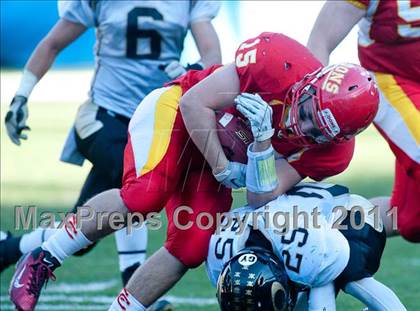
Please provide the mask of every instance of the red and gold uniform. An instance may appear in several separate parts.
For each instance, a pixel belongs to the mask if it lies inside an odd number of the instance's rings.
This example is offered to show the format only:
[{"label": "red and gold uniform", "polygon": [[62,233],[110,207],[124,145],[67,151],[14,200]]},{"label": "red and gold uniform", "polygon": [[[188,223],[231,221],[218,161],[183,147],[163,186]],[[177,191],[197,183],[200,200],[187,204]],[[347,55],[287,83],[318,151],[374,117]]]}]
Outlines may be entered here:
[{"label": "red and gold uniform", "polygon": [[[205,212],[213,215],[230,210],[232,201],[231,191],[217,182],[204,158],[190,138],[178,107],[181,96],[189,89],[216,70],[218,65],[202,71],[192,71],[163,88],[155,90],[144,99],[135,112],[129,126],[129,139],[125,152],[123,186],[121,190],[121,196],[129,211],[145,214],[160,211],[165,205],[169,223],[165,248],[188,267],[196,267],[206,258],[209,239],[214,229],[214,224],[203,222],[210,227],[206,230],[200,229],[195,220],[199,214]],[[288,89],[307,74],[313,72],[322,65],[305,47],[285,35],[270,33],[264,33],[259,36],[244,42],[236,53],[236,63],[241,92],[258,93],[267,101],[273,105],[273,124],[278,128],[282,119],[282,105]],[[354,139],[342,144],[319,146],[312,148],[298,148],[277,135],[272,139],[275,150],[283,155],[302,177],[308,177],[318,180],[340,173],[347,167],[352,157],[354,148]],[[174,216],[178,206],[189,206],[193,211],[184,210]],[[187,226],[181,231],[180,226]]]},{"label": "red and gold uniform", "polygon": [[381,92],[379,110],[374,121],[375,125],[389,144],[396,157],[396,163],[394,187],[391,199],[391,205],[398,208],[398,227],[402,236],[411,241],[420,242],[420,110],[420,0],[397,1],[391,0],[386,1],[358,0],[349,2],[362,9],[366,10],[366,14],[359,24],[359,58],[362,66],[374,73],[376,81]]},{"label": "red and gold uniform", "polygon": [[[269,33],[263,33],[256,38],[245,41],[236,52],[236,62],[237,70],[240,81],[240,92],[257,93],[273,107],[273,125],[275,132],[272,142],[273,147],[279,154],[283,155],[302,177],[309,177],[318,181],[337,174],[345,170],[351,160],[354,149],[354,139],[339,144],[321,145],[309,148],[298,147],[282,138],[280,127],[284,126],[283,106],[287,92],[293,84],[302,79],[306,74],[311,73],[323,66],[307,49],[303,49],[299,43],[281,34]],[[254,56],[255,52],[255,62],[253,62]]]}]

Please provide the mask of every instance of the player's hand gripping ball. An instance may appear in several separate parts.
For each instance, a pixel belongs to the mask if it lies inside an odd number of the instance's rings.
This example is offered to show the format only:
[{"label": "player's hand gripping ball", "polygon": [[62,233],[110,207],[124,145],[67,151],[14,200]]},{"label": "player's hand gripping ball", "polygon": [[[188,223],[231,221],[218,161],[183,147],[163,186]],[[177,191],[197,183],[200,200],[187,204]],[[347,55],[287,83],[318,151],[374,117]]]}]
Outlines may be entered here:
[{"label": "player's hand gripping ball", "polygon": [[252,132],[255,140],[260,142],[271,138],[274,134],[274,130],[272,126],[272,115],[273,111],[269,104],[262,99],[259,94],[242,93],[235,98],[236,109],[240,112],[250,121],[251,127]]}]

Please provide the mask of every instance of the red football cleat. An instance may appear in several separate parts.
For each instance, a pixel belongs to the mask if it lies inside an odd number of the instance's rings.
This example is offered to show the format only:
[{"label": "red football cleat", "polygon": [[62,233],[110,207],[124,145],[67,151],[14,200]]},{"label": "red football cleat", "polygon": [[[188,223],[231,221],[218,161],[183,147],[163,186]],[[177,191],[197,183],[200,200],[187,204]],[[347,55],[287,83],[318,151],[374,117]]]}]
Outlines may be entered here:
[{"label": "red football cleat", "polygon": [[11,301],[14,303],[18,310],[23,311],[32,311],[35,307],[40,295],[42,287],[47,283],[50,278],[56,280],[52,270],[60,266],[59,262],[47,251],[44,250],[39,247],[21,258],[17,264],[15,273],[11,281],[9,292]]}]

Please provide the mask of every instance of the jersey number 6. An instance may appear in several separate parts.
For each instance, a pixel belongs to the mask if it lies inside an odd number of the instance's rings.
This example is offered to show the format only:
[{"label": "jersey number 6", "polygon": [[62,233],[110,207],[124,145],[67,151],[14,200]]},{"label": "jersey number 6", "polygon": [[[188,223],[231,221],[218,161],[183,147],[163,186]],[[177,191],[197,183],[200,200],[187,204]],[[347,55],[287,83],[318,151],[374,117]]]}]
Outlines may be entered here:
[{"label": "jersey number 6", "polygon": [[[155,8],[144,8],[138,7],[131,10],[128,14],[127,26],[126,39],[127,44],[126,49],[126,55],[128,58],[141,59],[159,59],[161,51],[161,42],[162,38],[158,31],[151,29],[138,29],[138,17],[150,17],[155,20],[163,20],[162,14],[158,12]],[[150,53],[138,53],[138,39],[143,39],[150,42]]]}]

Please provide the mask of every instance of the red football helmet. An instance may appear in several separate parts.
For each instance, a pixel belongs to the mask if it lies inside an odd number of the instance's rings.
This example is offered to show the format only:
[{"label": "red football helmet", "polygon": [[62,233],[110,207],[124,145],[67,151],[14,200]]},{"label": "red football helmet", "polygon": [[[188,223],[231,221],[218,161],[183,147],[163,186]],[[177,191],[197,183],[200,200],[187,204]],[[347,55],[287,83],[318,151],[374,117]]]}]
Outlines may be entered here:
[{"label": "red football helmet", "polygon": [[[289,110],[283,114],[287,119],[282,134],[294,143],[305,146],[327,143],[338,143],[349,140],[362,131],[372,122],[378,110],[379,96],[377,87],[371,74],[361,66],[348,63],[342,63],[321,68],[312,73],[307,75],[300,81],[294,84],[289,90],[286,99],[285,109]],[[302,128],[299,116],[300,112],[299,108],[304,103],[309,103],[312,121],[319,135],[317,138],[306,134]]]}]

